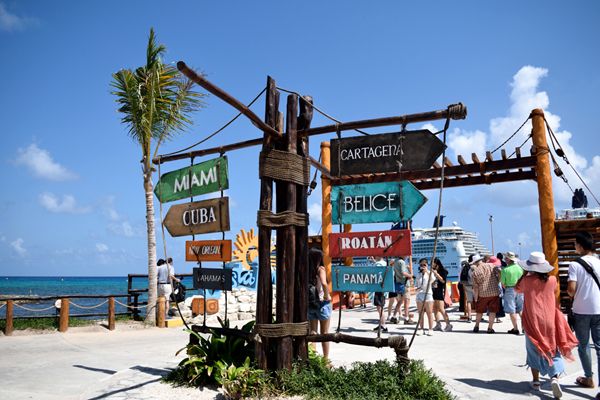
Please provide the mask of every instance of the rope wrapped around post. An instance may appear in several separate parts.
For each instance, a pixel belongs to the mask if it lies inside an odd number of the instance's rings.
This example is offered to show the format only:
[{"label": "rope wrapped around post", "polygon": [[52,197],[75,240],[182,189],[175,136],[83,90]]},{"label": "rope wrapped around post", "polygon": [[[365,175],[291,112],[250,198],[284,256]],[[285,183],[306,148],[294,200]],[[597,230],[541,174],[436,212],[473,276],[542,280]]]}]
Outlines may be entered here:
[{"label": "rope wrapped around post", "polygon": [[271,149],[270,151],[260,153],[259,172],[259,177],[266,177],[281,181],[289,182],[304,186],[308,186],[310,182],[310,160],[306,157],[301,156],[293,153]]},{"label": "rope wrapped around post", "polygon": [[275,214],[268,210],[259,210],[257,214],[257,225],[260,227],[278,228],[292,225],[295,226],[303,227],[308,225],[308,214],[299,213],[294,211],[285,211]]},{"label": "rope wrapped around post", "polygon": [[254,333],[261,337],[275,338],[279,338],[289,336],[307,336],[309,331],[309,327],[308,322],[304,322],[294,323],[286,323],[264,324],[256,324],[254,328]]}]

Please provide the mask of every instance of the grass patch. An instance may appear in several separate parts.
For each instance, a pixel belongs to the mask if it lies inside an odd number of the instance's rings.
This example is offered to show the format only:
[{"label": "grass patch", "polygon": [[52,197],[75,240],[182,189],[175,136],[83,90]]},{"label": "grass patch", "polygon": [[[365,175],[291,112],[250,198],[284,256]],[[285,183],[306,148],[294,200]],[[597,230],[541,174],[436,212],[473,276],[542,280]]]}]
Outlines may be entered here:
[{"label": "grass patch", "polygon": [[421,361],[411,361],[404,372],[398,364],[387,361],[379,361],[372,363],[356,362],[349,368],[328,368],[312,362],[307,365],[296,365],[291,372],[278,372],[276,385],[285,395],[299,395],[309,399],[330,400],[336,399],[361,400],[379,400],[383,399],[406,400],[420,399],[437,400],[450,400],[454,398],[450,392],[445,388],[445,384],[429,370],[425,368]]},{"label": "grass patch", "polygon": [[[40,318],[19,318],[13,320],[13,330],[19,330],[33,329],[38,330],[54,330],[58,329],[58,317],[44,317]],[[80,327],[93,325],[97,324],[100,319],[91,319],[76,317],[69,317],[69,327]],[[116,322],[132,320],[128,315],[116,315]],[[0,330],[5,331],[6,325],[6,319],[0,319]]]}]

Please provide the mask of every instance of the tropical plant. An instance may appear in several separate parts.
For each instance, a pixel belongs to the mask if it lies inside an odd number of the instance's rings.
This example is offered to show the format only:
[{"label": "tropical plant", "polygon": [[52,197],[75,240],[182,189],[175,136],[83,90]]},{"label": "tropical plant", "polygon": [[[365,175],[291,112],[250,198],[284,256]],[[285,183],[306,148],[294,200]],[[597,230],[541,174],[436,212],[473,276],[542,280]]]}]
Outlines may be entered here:
[{"label": "tropical plant", "polygon": [[154,170],[151,159],[156,156],[161,144],[175,135],[182,132],[191,125],[190,113],[204,106],[202,100],[203,94],[192,90],[193,83],[182,76],[174,66],[162,63],[161,57],[166,50],[165,46],[157,44],[154,30],[150,29],[146,54],[146,64],[134,70],[123,69],[113,74],[111,85],[114,90],[110,93],[117,97],[116,101],[119,105],[118,111],[123,114],[121,122],[127,126],[128,132],[132,139],[140,144],[142,151],[142,162],[143,185],[145,193],[148,255],[148,300],[146,322],[154,324],[157,293],[156,243],[154,220],[153,186],[152,177]]},{"label": "tropical plant", "polygon": [[[197,344],[189,344],[177,352],[186,351],[187,357],[180,362],[178,369],[173,376],[174,380],[184,378],[187,384],[196,385],[219,383],[219,379],[221,375],[221,369],[228,368],[232,365],[236,367],[243,366],[246,360],[252,361],[254,357],[254,347],[251,341],[243,337],[239,337],[231,335],[223,335],[216,330],[212,330],[210,335],[207,339],[196,332],[191,330],[186,331],[196,339]],[[250,333],[255,321],[250,321],[241,328],[242,333]],[[222,327],[229,328],[229,321],[224,322],[219,318]]]},{"label": "tropical plant", "polygon": [[219,368],[220,374],[215,374],[215,378],[221,386],[226,397],[230,399],[234,399],[262,397],[263,394],[267,394],[273,390],[270,375],[263,370],[259,369],[252,366],[248,356],[241,367],[234,364],[227,365],[221,361],[217,362]]}]

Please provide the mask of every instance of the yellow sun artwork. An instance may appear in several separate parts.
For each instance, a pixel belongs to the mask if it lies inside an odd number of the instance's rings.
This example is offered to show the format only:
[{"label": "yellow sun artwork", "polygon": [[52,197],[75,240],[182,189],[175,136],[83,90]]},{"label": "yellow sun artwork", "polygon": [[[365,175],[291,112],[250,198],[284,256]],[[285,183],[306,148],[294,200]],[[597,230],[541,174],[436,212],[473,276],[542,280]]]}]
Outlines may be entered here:
[{"label": "yellow sun artwork", "polygon": [[[248,233],[243,228],[236,236],[236,240],[234,244],[235,249],[232,252],[234,261],[237,261],[241,263],[245,269],[250,270],[252,264],[258,256],[258,236],[255,235],[253,227]],[[275,258],[274,256],[275,246],[271,243],[270,253],[271,251],[271,266],[275,267]]]}]

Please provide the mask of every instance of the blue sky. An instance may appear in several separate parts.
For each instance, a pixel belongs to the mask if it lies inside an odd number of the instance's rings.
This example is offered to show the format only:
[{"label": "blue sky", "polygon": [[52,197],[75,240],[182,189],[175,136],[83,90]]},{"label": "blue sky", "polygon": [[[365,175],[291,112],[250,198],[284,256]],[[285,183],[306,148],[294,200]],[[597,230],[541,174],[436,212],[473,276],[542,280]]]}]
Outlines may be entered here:
[{"label": "blue sky", "polygon": [[[568,154],[596,194],[600,193],[600,155],[596,117],[600,104],[600,46],[600,3],[593,1],[569,3],[555,1],[535,2],[398,2],[308,1],[301,3],[279,2],[149,2],[12,1],[0,0],[0,43],[2,87],[0,91],[0,176],[3,188],[0,194],[0,275],[121,275],[146,271],[145,207],[140,166],[141,151],[121,126],[109,85],[113,71],[143,65],[148,31],[154,26],[160,42],[168,47],[166,62],[184,61],[240,100],[248,103],[264,87],[267,74],[275,78],[279,86],[314,96],[316,106],[345,121],[436,110],[461,100],[470,110],[465,121],[453,121],[448,137],[450,159],[476,152],[481,157],[517,129],[533,108],[542,107]],[[491,248],[488,215],[493,213],[495,250],[516,250],[521,241],[523,254],[540,248],[536,185],[531,181],[490,186],[450,189],[444,192],[443,215],[467,229],[479,232],[481,240]],[[231,239],[238,230],[254,228],[258,203],[257,147],[228,154],[230,163]],[[207,98],[208,107],[195,115],[193,129],[161,147],[164,154],[194,143],[233,117],[236,111],[215,97]],[[241,117],[229,128],[206,144],[210,147],[260,137],[260,132]],[[429,202],[415,217],[415,226],[430,227],[437,205],[438,191],[426,191]],[[184,262],[184,238],[166,240],[179,272],[190,272],[193,264]],[[570,190],[560,182],[555,182],[556,210],[570,205]],[[311,231],[319,231],[320,199],[317,191],[310,199]],[[312,139],[311,152],[317,158],[319,142],[333,137],[325,135]],[[163,173],[186,166],[188,162],[176,162],[162,166]],[[512,152],[529,130],[528,125],[508,146]],[[265,102],[261,99],[252,109],[262,117]],[[563,165],[572,187],[582,187]],[[313,127],[330,123],[316,114]],[[162,248],[161,234],[157,231],[158,245]]]}]

